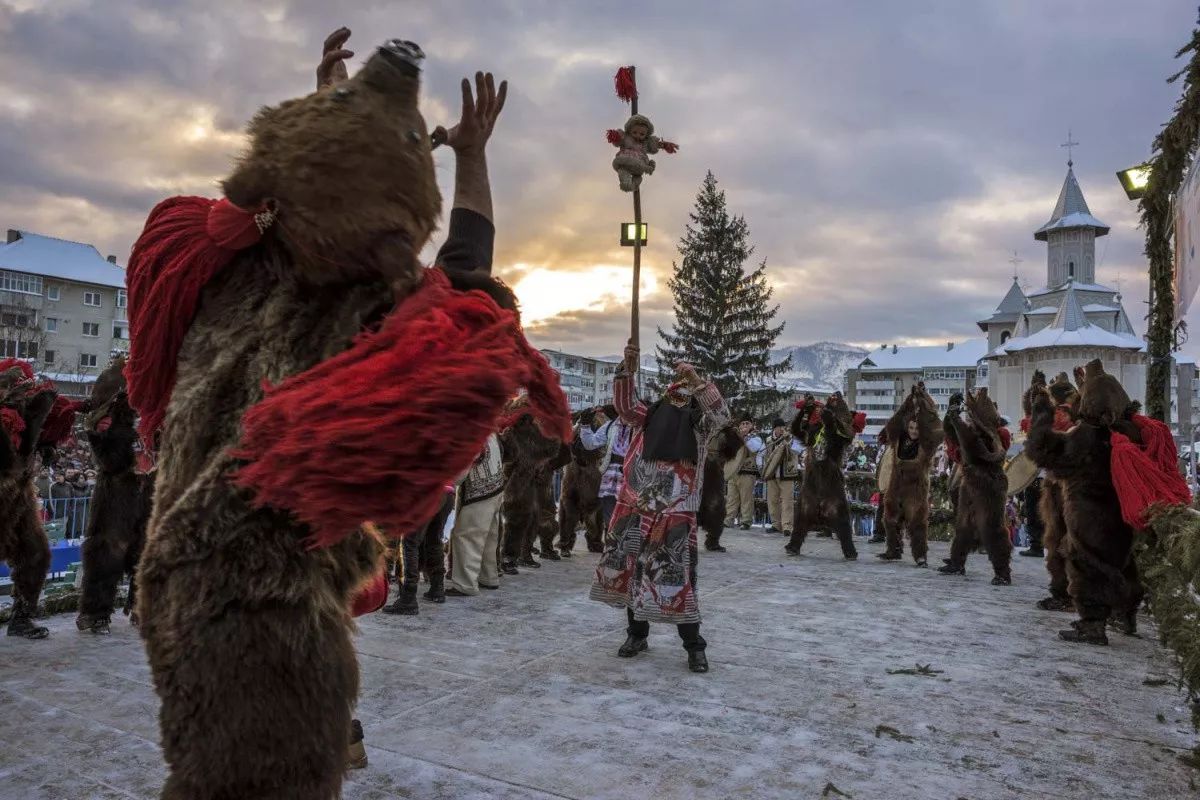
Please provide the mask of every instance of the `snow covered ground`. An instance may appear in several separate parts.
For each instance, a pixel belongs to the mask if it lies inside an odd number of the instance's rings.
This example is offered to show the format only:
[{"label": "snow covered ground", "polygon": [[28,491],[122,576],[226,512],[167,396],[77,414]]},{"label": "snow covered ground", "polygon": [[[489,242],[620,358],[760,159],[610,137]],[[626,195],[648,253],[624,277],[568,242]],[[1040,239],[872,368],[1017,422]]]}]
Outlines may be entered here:
[{"label": "snow covered ground", "polygon": [[[1055,635],[1070,617],[1033,609],[1045,582],[1041,563],[1017,557],[1014,587],[992,588],[984,555],[972,556],[966,577],[944,577],[908,565],[879,563],[865,545],[859,563],[843,563],[830,539],[809,539],[803,558],[786,559],[778,535],[727,532],[728,555],[702,554],[700,592],[712,673],[691,675],[673,629],[654,627],[649,651],[629,661],[614,655],[624,636],[621,614],[584,598],[594,557],[585,554],[507,579],[501,591],[423,608],[418,619],[375,615],[362,621],[358,643],[364,680],[358,712],[365,728],[371,766],[348,777],[345,794],[349,800],[503,798],[855,798],[859,800],[1180,798],[1194,796],[1199,777],[1178,758],[1196,743],[1168,653],[1154,642],[1152,624],[1144,619],[1142,640],[1113,635],[1109,649],[1063,644]],[[157,746],[156,703],[136,632],[119,619],[109,639],[76,634],[70,616],[52,618],[53,638],[39,643],[0,638],[0,715],[6,735],[0,750],[0,799],[154,798],[164,775]],[[932,674],[888,674],[926,664]],[[939,564],[947,546],[935,544],[930,560]]]}]

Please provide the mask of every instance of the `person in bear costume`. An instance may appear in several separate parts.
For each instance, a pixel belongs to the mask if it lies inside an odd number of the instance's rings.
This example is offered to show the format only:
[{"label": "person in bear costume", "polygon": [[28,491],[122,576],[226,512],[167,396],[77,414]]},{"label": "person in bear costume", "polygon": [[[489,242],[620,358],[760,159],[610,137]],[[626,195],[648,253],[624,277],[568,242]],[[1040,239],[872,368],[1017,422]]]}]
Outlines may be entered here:
[{"label": "person in bear costume", "polygon": [[885,426],[887,440],[895,449],[896,459],[888,485],[883,492],[884,519],[888,548],[878,556],[883,560],[900,560],[903,555],[903,533],[907,530],[913,560],[919,568],[927,565],[927,535],[929,511],[929,481],[930,467],[943,436],[936,405],[921,382],[912,387],[909,395]]},{"label": "person in bear costume", "polygon": [[561,442],[542,433],[532,416],[524,411],[528,402],[522,396],[510,406],[510,413],[518,416],[516,422],[501,432],[500,437],[505,467],[505,484],[502,516],[503,530],[501,570],[504,574],[514,575],[519,573],[518,565],[536,569],[542,565],[533,555],[533,543],[540,539],[544,522],[542,514],[543,496],[539,483],[548,463],[559,456]]},{"label": "person in bear costume", "polygon": [[125,358],[120,355],[107,367],[94,384],[88,403],[90,410],[85,419],[85,429],[97,466],[97,480],[90,505],[88,522],[82,550],[83,579],[79,610],[76,621],[79,630],[101,635],[108,634],[119,582],[125,575],[131,579],[125,607],[126,614],[136,607],[136,568],[144,543],[146,528],[150,515],[153,492],[153,474],[137,470],[135,415],[129,404],[124,374]]},{"label": "person in bear costume", "polygon": [[705,550],[712,552],[728,552],[719,541],[724,530],[727,506],[724,470],[729,461],[733,459],[744,445],[743,437],[739,434],[737,424],[730,422],[721,427],[709,440],[704,464],[700,506],[697,516],[698,527],[705,532]]},{"label": "person in bear costume", "polygon": [[37,380],[29,363],[18,359],[0,359],[0,559],[8,563],[11,573],[13,605],[6,635],[41,640],[49,635],[48,629],[32,621],[51,560],[50,545],[43,525],[33,479],[39,448],[46,457],[54,447],[70,435],[77,405],[58,395],[51,382]]},{"label": "person in bear costume", "polygon": [[558,511],[558,525],[559,549],[562,557],[571,557],[577,538],[576,529],[581,522],[585,528],[585,538],[590,548],[602,544],[603,524],[599,496],[601,477],[601,461],[604,455],[603,440],[598,440],[595,433],[609,419],[601,407],[583,413],[576,427],[576,434],[571,446],[571,461],[564,467]]},{"label": "person in bear costume", "polygon": [[[1059,485],[1066,536],[1059,544],[1064,554],[1070,598],[1079,617],[1071,629],[1059,632],[1065,641],[1107,645],[1106,624],[1111,616],[1123,633],[1136,634],[1136,614],[1144,594],[1131,553],[1134,528],[1144,526],[1144,508],[1137,508],[1128,500],[1127,487],[1153,476],[1165,492],[1140,492],[1141,496],[1186,504],[1191,495],[1178,471],[1174,442],[1164,423],[1141,416],[1118,380],[1105,372],[1099,358],[1075,373],[1079,386],[1078,423],[1066,431],[1055,430],[1056,402],[1045,386],[1033,386],[1032,415],[1026,449],[1037,465],[1052,472]],[[1148,458],[1143,451],[1152,451],[1155,458]],[[1132,468],[1126,458],[1133,455]]]},{"label": "person in bear costume", "polygon": [[[491,273],[491,205],[484,150],[506,93],[489,75],[463,82],[463,119],[439,138],[456,153],[455,206],[438,266],[425,269],[417,258],[436,227],[441,207],[429,134],[417,107],[422,51],[410,42],[392,40],[375,50],[357,74],[305,97],[261,110],[249,126],[249,148],[222,186],[224,198],[173,197],[153,209],[127,267],[132,353],[125,373],[146,441],[161,430],[153,513],[138,573],[138,615],[160,708],[161,745],[168,768],[164,799],[328,800],[339,795],[351,734],[351,710],[358,692],[358,667],[351,639],[353,606],[365,587],[383,588],[381,531],[410,532],[436,512],[446,485],[468,470],[490,432],[504,425],[505,404],[524,386],[534,415],[549,435],[570,436],[569,411],[553,370],[525,339],[515,313],[498,305]],[[335,49],[321,67],[350,55]]]},{"label": "person in bear costume", "polygon": [[[1050,576],[1049,595],[1035,604],[1041,610],[1072,611],[1073,607],[1068,590],[1064,540],[1066,532],[1061,482],[1052,470],[1043,469],[1042,474],[1025,492],[1025,504],[1037,503],[1028,513],[1041,524],[1042,532],[1038,548],[1044,557],[1046,568]],[[1021,421],[1022,430],[1028,435],[1032,417],[1033,400],[1042,390],[1047,388],[1055,405],[1053,429],[1064,433],[1076,424],[1078,412],[1078,393],[1065,372],[1061,372],[1047,387],[1044,374],[1036,370],[1031,385],[1023,396],[1023,409],[1026,417]],[[1035,546],[1031,535],[1031,550]]]},{"label": "person in bear costume", "polygon": [[1010,585],[1012,544],[1005,522],[1007,482],[1003,466],[1011,438],[994,403],[983,386],[966,395],[964,412],[964,396],[960,392],[951,397],[943,428],[949,447],[956,449],[960,459],[961,479],[955,511],[955,528],[950,557],[938,571],[943,574],[964,575],[967,556],[981,539],[993,567],[992,585]]},{"label": "person in bear costume", "polygon": [[785,550],[790,555],[799,555],[809,530],[822,526],[831,527],[838,538],[845,560],[857,560],[857,553],[852,536],[850,513],[844,485],[843,464],[845,450],[865,421],[865,415],[851,413],[840,392],[836,392],[822,405],[810,394],[797,404],[798,411],[791,425],[792,434],[806,445],[805,465],[792,533]]}]

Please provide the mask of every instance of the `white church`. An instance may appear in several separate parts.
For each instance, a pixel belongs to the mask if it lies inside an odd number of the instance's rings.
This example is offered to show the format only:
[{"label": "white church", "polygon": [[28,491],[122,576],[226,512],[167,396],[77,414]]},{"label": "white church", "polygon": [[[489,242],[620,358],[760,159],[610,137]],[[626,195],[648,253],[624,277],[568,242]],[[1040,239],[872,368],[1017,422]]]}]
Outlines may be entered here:
[{"label": "white church", "polygon": [[1015,279],[993,315],[977,323],[987,336],[987,353],[980,365],[991,394],[1011,421],[1022,418],[1022,396],[1039,368],[1051,380],[1062,370],[1071,376],[1074,368],[1096,358],[1102,359],[1106,372],[1117,376],[1132,398],[1144,401],[1147,358],[1144,340],[1135,333],[1118,291],[1095,282],[1095,239],[1109,234],[1109,227],[1091,214],[1069,160],[1067,174],[1051,218],[1034,233],[1035,240],[1047,242],[1047,269],[1045,286],[1025,294]]}]

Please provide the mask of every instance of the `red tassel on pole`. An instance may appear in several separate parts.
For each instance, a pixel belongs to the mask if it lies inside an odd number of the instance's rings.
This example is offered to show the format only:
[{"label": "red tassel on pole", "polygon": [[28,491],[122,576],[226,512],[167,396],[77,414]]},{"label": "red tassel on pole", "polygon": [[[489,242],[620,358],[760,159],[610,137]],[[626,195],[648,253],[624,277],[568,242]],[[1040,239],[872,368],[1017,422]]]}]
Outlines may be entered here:
[{"label": "red tassel on pole", "polygon": [[615,87],[617,96],[622,100],[626,102],[631,102],[637,98],[638,94],[632,66],[626,66],[618,69],[615,78]]},{"label": "red tassel on pole", "polygon": [[616,146],[621,145],[623,140],[623,131],[616,129],[609,129],[606,133],[606,138],[609,144]]}]

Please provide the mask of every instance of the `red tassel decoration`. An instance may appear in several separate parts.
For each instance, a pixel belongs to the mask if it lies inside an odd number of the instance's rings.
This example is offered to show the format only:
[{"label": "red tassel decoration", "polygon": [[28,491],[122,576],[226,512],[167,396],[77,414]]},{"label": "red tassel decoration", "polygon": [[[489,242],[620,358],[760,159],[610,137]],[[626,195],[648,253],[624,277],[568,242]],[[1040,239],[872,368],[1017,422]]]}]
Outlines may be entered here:
[{"label": "red tassel decoration", "polygon": [[862,433],[865,428],[867,419],[867,414],[864,412],[856,412],[853,417],[853,421],[852,426],[855,433],[858,434]]},{"label": "red tassel decoration", "polygon": [[[1161,454],[1162,443],[1157,441],[1148,448],[1140,447],[1123,434],[1115,431],[1111,433],[1111,469],[1114,486],[1119,500],[1124,521],[1139,531],[1147,526],[1146,511],[1155,503],[1186,505],[1191,501],[1191,495],[1186,483],[1173,462],[1168,467],[1160,462],[1152,453]],[[1153,441],[1158,434],[1152,433],[1150,437]],[[1165,428],[1162,422],[1150,420]],[[1139,422],[1139,426],[1145,433],[1146,428]]]},{"label": "red tassel decoration", "polygon": [[626,102],[630,102],[638,96],[633,68],[629,65],[618,69],[615,78],[615,88],[617,96],[622,100]]},{"label": "red tassel decoration", "polygon": [[1006,453],[1011,446],[1012,437],[1007,427],[1000,427],[997,432],[1003,451]]},{"label": "red tassel decoration", "polygon": [[961,463],[961,456],[958,445],[947,437],[944,441],[944,445],[947,457],[950,462],[956,464]]},{"label": "red tassel decoration", "polygon": [[76,413],[81,404],[70,400],[62,395],[58,395],[43,425],[39,438],[39,444],[44,445],[57,446],[70,436],[75,422]]},{"label": "red tassel decoration", "polygon": [[[313,529],[309,545],[317,548],[339,541],[368,519],[386,531],[410,531],[432,516],[443,501],[442,488],[471,466],[509,401],[523,386],[527,392],[529,409],[547,435],[570,442],[572,434],[570,410],[550,364],[526,342],[514,312],[502,310],[483,291],[455,292],[441,269],[429,269],[418,291],[403,300],[377,331],[360,334],[348,350],[265,390],[265,397],[243,415],[243,437],[235,456],[250,462],[235,475],[235,483],[254,491],[254,505],[286,509]],[[363,476],[370,476],[371,492],[363,491]]]},{"label": "red tassel decoration", "polygon": [[615,146],[619,146],[622,144],[624,135],[623,131],[616,129],[609,129],[606,133],[606,138],[609,144]]},{"label": "red tassel decoration", "polygon": [[26,426],[24,420],[16,410],[12,408],[4,408],[0,410],[0,431],[7,434],[14,450],[19,449],[21,442],[22,434]]},{"label": "red tassel decoration", "polygon": [[1020,430],[1027,435],[1029,433],[1031,426],[1031,417],[1028,416],[1021,419],[1019,425]]},{"label": "red tassel decoration", "polygon": [[240,209],[227,200],[215,201],[204,197],[182,196],[161,201],[151,212],[141,235],[134,245],[127,270],[131,351],[125,371],[130,402],[140,415],[139,430],[147,443],[164,421],[176,375],[178,353],[196,311],[202,289],[214,275],[230,263],[238,250],[257,242],[261,235],[255,211]]},{"label": "red tassel decoration", "polygon": [[377,611],[386,603],[389,591],[387,576],[385,572],[380,572],[357,594],[352,603],[351,614],[356,617]]},{"label": "red tassel decoration", "polygon": [[21,371],[25,380],[34,380],[34,372],[31,365],[27,362],[23,360],[12,358],[7,358],[0,361],[0,373],[6,372],[15,367]]},{"label": "red tassel decoration", "polygon": [[668,154],[675,154],[679,149],[677,144],[667,141],[661,141],[660,144],[661,149]]}]

